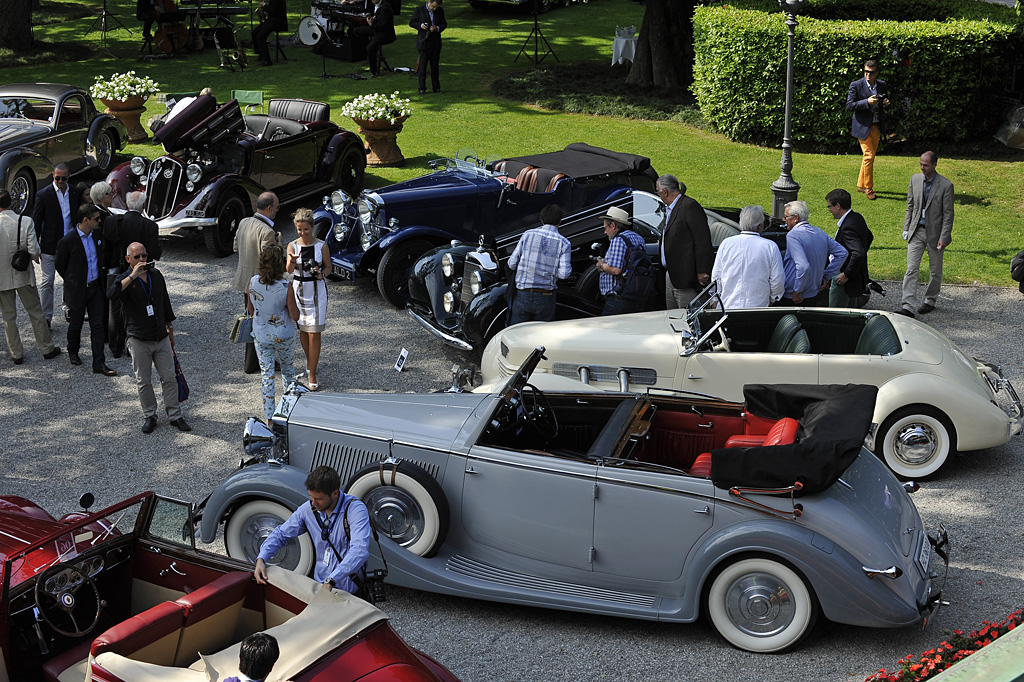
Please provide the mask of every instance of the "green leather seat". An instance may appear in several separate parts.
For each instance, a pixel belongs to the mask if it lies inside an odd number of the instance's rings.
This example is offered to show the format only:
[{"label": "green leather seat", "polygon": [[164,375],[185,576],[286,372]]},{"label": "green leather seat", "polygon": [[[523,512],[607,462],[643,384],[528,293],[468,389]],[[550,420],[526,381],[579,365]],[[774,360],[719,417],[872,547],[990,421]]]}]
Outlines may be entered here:
[{"label": "green leather seat", "polygon": [[867,320],[855,347],[855,354],[872,355],[893,355],[901,352],[902,347],[899,339],[889,320],[883,315],[874,315]]},{"label": "green leather seat", "polygon": [[783,352],[793,337],[801,327],[798,318],[793,314],[787,314],[782,317],[777,324],[768,343],[767,352],[771,352],[776,353]]},{"label": "green leather seat", "polygon": [[811,353],[811,345],[806,331],[801,328],[797,330],[791,339],[787,344],[783,352],[788,353]]}]

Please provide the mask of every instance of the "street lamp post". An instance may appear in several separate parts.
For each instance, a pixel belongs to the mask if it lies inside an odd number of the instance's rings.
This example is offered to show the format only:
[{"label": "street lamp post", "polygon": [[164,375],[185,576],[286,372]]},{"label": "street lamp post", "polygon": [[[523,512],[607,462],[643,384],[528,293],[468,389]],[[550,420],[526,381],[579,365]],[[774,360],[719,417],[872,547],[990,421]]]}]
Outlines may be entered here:
[{"label": "street lamp post", "polygon": [[786,23],[788,30],[787,76],[784,129],[780,177],[771,186],[773,197],[773,216],[781,218],[786,203],[796,200],[800,187],[791,174],[792,169],[791,118],[794,72],[794,53],[795,31],[798,22],[796,17],[806,0],[779,0],[780,7],[787,13]]}]

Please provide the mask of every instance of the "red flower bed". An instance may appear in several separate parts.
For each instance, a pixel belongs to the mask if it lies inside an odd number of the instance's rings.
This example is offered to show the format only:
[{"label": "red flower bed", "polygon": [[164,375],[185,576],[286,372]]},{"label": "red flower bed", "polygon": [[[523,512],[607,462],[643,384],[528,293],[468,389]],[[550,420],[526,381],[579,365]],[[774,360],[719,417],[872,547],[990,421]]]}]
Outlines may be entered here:
[{"label": "red flower bed", "polygon": [[954,630],[954,636],[917,657],[910,655],[898,661],[898,668],[891,672],[883,669],[867,678],[864,682],[917,682],[929,679],[991,643],[999,637],[1016,628],[1022,621],[1022,610],[1016,610],[999,624],[984,620],[982,628],[965,635],[961,630]]}]

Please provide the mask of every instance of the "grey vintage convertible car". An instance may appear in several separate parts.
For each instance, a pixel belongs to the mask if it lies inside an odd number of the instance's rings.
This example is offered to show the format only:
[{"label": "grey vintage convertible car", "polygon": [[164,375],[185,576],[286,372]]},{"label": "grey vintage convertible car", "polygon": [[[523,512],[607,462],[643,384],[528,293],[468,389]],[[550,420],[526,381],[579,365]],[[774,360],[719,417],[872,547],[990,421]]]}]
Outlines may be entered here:
[{"label": "grey vintage convertible car", "polygon": [[[294,388],[283,397],[270,429],[253,418],[246,427],[245,447],[250,458],[201,504],[201,539],[211,542],[224,521],[229,554],[252,561],[270,529],[306,499],[302,481],[313,465],[330,464],[349,480],[347,491],[365,500],[379,534],[391,584],[502,602],[654,620],[691,622],[705,612],[719,632],[736,647],[757,652],[784,651],[810,631],[819,613],[833,621],[859,626],[898,627],[927,620],[939,601],[941,560],[948,562],[944,529],[930,536],[905,487],[861,445],[870,423],[876,389],[870,386],[748,386],[746,405],[671,393],[642,395],[591,391],[560,376],[541,376],[546,392],[528,382],[544,351],[539,347],[507,382],[494,392],[441,392],[433,394],[315,394]],[[310,547],[295,543],[272,560],[307,571],[312,560]]]},{"label": "grey vintage convertible car", "polygon": [[0,86],[0,179],[2,186],[12,192],[12,210],[20,213],[30,212],[35,194],[45,184],[55,165],[66,162],[72,176],[94,167],[103,176],[112,168],[115,153],[127,143],[128,135],[124,125],[110,114],[99,112],[87,91],[74,85],[50,83],[19,83]]}]

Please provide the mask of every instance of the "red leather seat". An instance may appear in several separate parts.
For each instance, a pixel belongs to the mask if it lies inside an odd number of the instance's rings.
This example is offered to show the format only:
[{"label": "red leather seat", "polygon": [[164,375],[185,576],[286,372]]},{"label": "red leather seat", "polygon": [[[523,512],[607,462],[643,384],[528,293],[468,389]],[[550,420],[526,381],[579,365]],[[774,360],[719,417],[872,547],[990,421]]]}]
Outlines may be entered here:
[{"label": "red leather seat", "polygon": [[766,435],[738,435],[730,437],[725,444],[725,448],[767,446],[790,444],[795,442],[799,422],[791,418],[784,418],[777,421]]},{"label": "red leather seat", "polygon": [[712,457],[710,452],[699,454],[689,472],[691,476],[709,478],[711,471]]},{"label": "red leather seat", "polygon": [[178,645],[180,633],[185,621],[185,607],[175,602],[163,602],[109,629],[94,640],[90,652],[92,659],[107,650],[135,660],[166,666],[173,666]]},{"label": "red leather seat", "polygon": [[185,611],[185,620],[174,662],[175,666],[186,667],[196,661],[199,653],[210,653],[224,648],[231,643],[248,587],[254,584],[251,572],[237,571],[222,576],[200,588],[175,600]]}]

